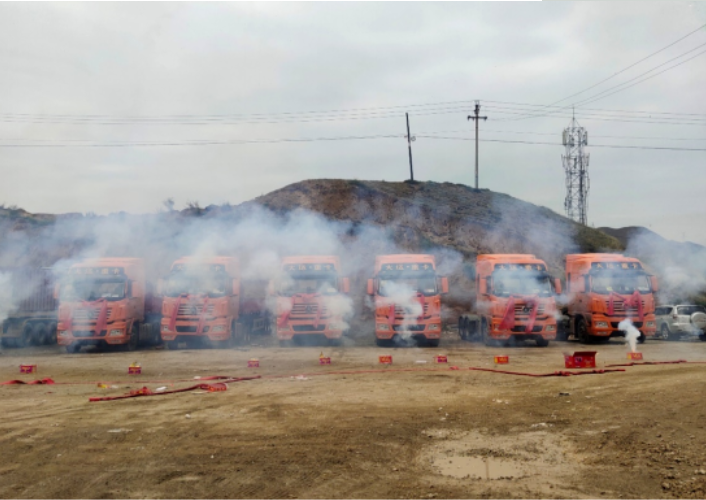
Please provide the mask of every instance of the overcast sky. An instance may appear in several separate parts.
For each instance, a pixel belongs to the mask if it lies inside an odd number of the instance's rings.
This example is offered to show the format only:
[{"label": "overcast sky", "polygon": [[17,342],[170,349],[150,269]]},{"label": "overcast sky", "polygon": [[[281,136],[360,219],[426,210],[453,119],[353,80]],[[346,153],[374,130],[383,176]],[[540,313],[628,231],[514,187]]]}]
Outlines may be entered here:
[{"label": "overcast sky", "polygon": [[[466,118],[478,98],[488,121],[481,123],[481,139],[551,144],[480,142],[481,186],[565,213],[561,133],[570,121],[570,109],[541,108],[586,89],[706,24],[706,3],[584,2],[505,3],[97,3],[0,3],[0,201],[36,212],[154,212],[171,196],[179,207],[192,200],[202,204],[238,203],[307,178],[349,178],[400,181],[409,177],[404,111],[410,112],[416,179],[473,184],[473,141],[472,125]],[[647,81],[576,108],[576,117],[589,133],[590,172],[589,223],[596,226],[644,225],[671,239],[706,243],[706,151],[613,149],[601,145],[706,149],[706,53]],[[705,28],[596,87],[556,105],[566,107],[627,81],[681,55],[645,77],[699,54],[706,41]],[[282,139],[353,137],[394,136],[371,139],[298,142],[275,142]],[[193,141],[218,142],[227,144],[193,145]],[[244,144],[239,140],[276,141]],[[172,145],[139,146],[135,143]]]}]

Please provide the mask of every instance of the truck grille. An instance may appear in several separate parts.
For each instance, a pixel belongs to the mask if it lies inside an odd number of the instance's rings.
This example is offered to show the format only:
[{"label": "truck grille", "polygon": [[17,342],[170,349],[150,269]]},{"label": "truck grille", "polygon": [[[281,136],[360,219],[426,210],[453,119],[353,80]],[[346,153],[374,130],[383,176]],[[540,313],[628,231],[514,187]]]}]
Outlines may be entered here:
[{"label": "truck grille", "polygon": [[[528,315],[531,313],[532,307],[526,304],[522,303],[515,303],[515,315]],[[545,306],[542,304],[540,304],[537,309],[537,314],[540,315],[544,314]],[[526,307],[526,312],[525,310]]]},{"label": "truck grille", "polygon": [[[185,326],[177,325],[176,328],[177,333],[196,333],[197,331],[197,326]],[[208,333],[209,329],[209,326],[204,326],[203,330],[202,328],[202,333]]]},{"label": "truck grille", "polygon": [[[181,304],[178,310],[178,315],[183,316],[191,316],[200,315],[203,310],[203,305],[199,305]],[[214,305],[211,304],[207,306],[206,314],[212,314],[214,309]]]},{"label": "truck grille", "polygon": [[[620,300],[614,300],[613,304],[614,306],[613,310],[617,314],[625,314],[625,306],[624,301]],[[627,311],[637,313],[637,308],[629,308]],[[610,301],[606,301],[606,308],[608,309],[610,306]],[[645,307],[645,302],[643,299],[642,303],[643,311]]]},{"label": "truck grille", "polygon": [[[292,308],[291,314],[300,316],[301,315],[316,315],[319,308],[319,304],[315,303],[309,304],[294,304]],[[328,313],[327,309],[324,305],[321,310],[321,315],[324,316]]]},{"label": "truck grille", "polygon": [[326,326],[325,324],[323,325],[319,325],[318,327],[314,327],[314,325],[292,325],[293,330],[297,332],[312,331],[324,331]]},{"label": "truck grille", "polygon": [[[92,330],[74,330],[73,332],[73,336],[81,338],[82,337],[92,337],[96,335],[94,331]],[[107,330],[103,330],[96,336],[103,337],[107,334]]]},{"label": "truck grille", "polygon": [[[397,306],[395,308],[395,315],[401,317],[406,315],[409,314],[405,312],[404,308]],[[425,302],[423,309],[423,315],[426,316],[428,315],[428,311],[429,307]]]},{"label": "truck grille", "polygon": [[425,329],[425,325],[394,325],[393,328],[394,331],[406,331],[413,332],[424,331]]},{"label": "truck grille", "polygon": [[[72,317],[74,321],[86,321],[97,320],[100,312],[100,308],[79,308],[72,311]],[[107,311],[107,320],[111,319],[112,313],[112,308],[109,307]]]},{"label": "truck grille", "polygon": [[[524,325],[516,325],[518,326],[514,326],[511,330],[513,332],[521,333],[525,333],[526,331],[526,326]],[[531,331],[533,333],[537,333],[542,331],[542,326],[540,325],[534,325]]]}]

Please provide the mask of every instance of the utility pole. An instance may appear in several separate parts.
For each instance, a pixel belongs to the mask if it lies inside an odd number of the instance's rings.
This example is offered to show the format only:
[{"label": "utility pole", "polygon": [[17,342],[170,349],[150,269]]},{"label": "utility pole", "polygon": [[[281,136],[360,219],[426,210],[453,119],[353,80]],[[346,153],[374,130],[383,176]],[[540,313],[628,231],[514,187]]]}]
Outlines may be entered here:
[{"label": "utility pole", "polygon": [[468,120],[474,120],[475,124],[475,189],[479,189],[479,166],[478,162],[479,156],[479,141],[478,137],[479,133],[479,119],[487,120],[488,116],[479,116],[480,109],[480,105],[478,99],[475,103],[474,116],[468,116]]},{"label": "utility pole", "polygon": [[413,168],[412,153],[411,142],[415,140],[415,137],[412,137],[410,133],[409,117],[408,113],[405,113],[406,117],[407,134],[406,136],[408,143],[409,164],[410,166],[410,180],[414,182]]}]

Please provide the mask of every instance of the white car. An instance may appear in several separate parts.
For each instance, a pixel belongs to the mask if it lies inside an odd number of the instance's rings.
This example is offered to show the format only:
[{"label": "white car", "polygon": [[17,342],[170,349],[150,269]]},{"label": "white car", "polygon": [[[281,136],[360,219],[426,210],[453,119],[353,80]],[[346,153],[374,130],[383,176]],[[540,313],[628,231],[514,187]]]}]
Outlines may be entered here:
[{"label": "white car", "polygon": [[677,340],[684,336],[698,336],[702,341],[706,341],[706,307],[695,305],[667,305],[656,307],[655,313],[657,324],[657,332],[663,340]]}]

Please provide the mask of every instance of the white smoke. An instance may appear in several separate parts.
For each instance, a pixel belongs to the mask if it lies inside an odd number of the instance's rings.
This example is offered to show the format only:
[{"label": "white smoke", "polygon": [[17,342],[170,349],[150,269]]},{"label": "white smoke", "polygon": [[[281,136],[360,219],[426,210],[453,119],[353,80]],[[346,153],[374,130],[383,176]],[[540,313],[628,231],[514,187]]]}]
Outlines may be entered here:
[{"label": "white smoke", "polygon": [[637,352],[637,341],[641,334],[637,328],[632,323],[631,319],[627,318],[619,323],[618,328],[625,333],[625,338],[632,352]]}]

